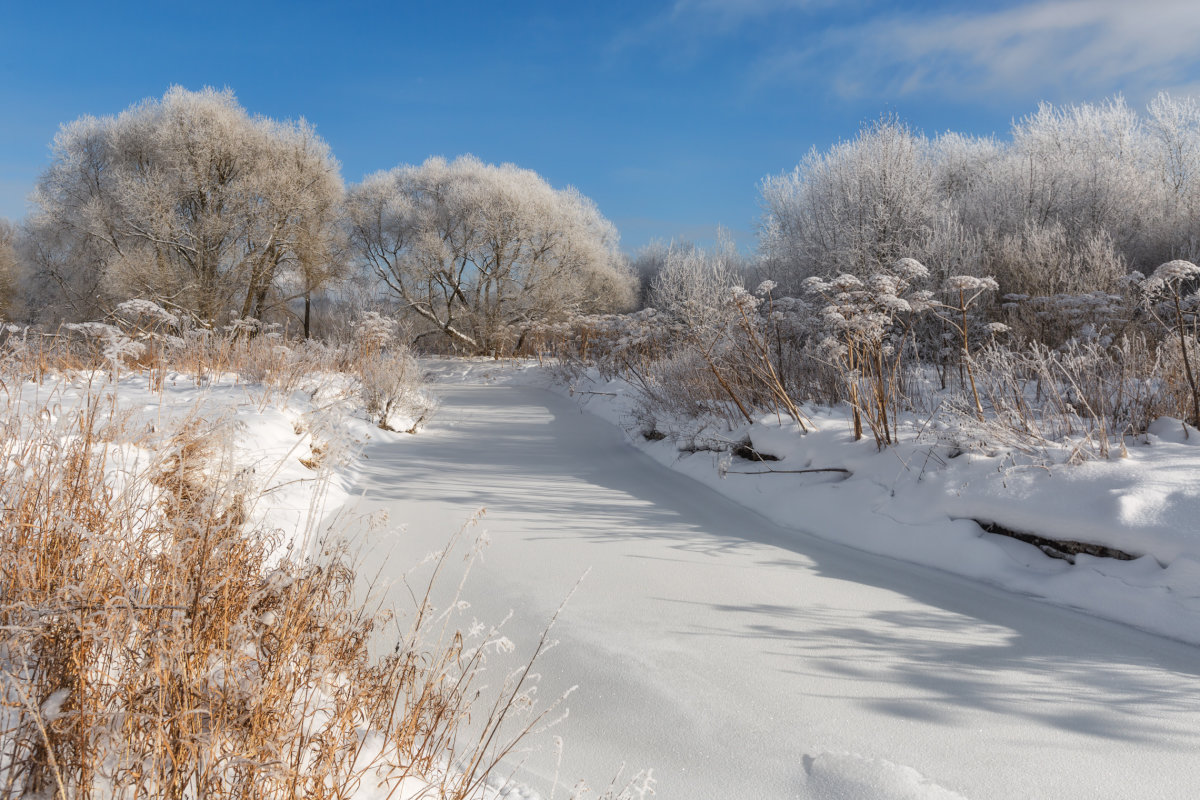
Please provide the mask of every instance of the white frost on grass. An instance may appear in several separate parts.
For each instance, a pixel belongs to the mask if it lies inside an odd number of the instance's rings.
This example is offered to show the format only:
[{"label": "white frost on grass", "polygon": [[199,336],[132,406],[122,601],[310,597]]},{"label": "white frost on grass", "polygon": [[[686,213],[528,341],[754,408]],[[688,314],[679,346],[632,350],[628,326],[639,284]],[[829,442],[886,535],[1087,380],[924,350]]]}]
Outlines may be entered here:
[{"label": "white frost on grass", "polygon": [[[151,388],[143,374],[127,374],[114,381],[96,374],[79,373],[13,387],[0,401],[5,410],[44,416],[46,424],[58,424],[68,436],[74,419],[96,401],[106,417],[105,468],[114,491],[154,492],[154,487],[135,477],[142,474],[178,431],[192,427],[212,444],[217,461],[210,468],[228,470],[246,484],[247,496],[255,498],[248,510],[248,525],[280,532],[281,549],[302,548],[326,514],[340,508],[353,481],[354,462],[349,453],[370,435],[388,435],[353,413],[355,401],[342,375],[316,375],[303,390],[285,392],[220,376],[199,383],[180,373],[167,374],[160,392]],[[140,505],[151,513],[153,498],[147,494]]]}]

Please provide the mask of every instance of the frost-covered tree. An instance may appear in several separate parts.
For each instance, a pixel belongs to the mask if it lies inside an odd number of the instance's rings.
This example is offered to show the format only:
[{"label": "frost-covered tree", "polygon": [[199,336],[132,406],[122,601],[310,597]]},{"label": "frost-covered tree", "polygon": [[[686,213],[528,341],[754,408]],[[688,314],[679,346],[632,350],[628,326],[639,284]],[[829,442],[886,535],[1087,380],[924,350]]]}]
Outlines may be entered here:
[{"label": "frost-covered tree", "polygon": [[[1061,250],[1083,251],[1098,236],[1108,237],[1128,260],[1139,261],[1147,247],[1147,222],[1161,210],[1161,196],[1154,191],[1153,145],[1139,116],[1119,98],[1103,103],[1056,107],[1046,104],[1014,125],[1009,168],[1000,185],[1007,185],[1006,207],[1000,219],[1001,236],[1021,235],[1023,231],[1047,231],[1061,227]],[[1105,273],[1092,288],[1108,288],[1101,283],[1115,277]]]},{"label": "frost-covered tree", "polygon": [[651,282],[648,300],[650,305],[669,318],[693,330],[697,330],[726,324],[725,318],[731,311],[728,301],[731,288],[742,285],[741,260],[731,239],[722,237],[714,249],[705,250],[688,243],[669,247],[661,267]]},{"label": "frost-covered tree", "polygon": [[630,268],[638,282],[637,307],[643,308],[649,305],[651,287],[654,280],[661,272],[666,265],[669,254],[680,245],[659,239],[655,239],[645,245],[636,252],[631,259]]},{"label": "frost-covered tree", "polygon": [[1164,93],[1157,96],[1148,106],[1149,117],[1147,127],[1156,144],[1156,163],[1160,178],[1171,198],[1184,203],[1192,204],[1200,193],[1200,105],[1192,97],[1176,98]]},{"label": "frost-covered tree", "polygon": [[248,115],[230,90],[203,89],[197,93],[173,86],[161,99],[146,100],[111,118],[86,116],[64,125],[54,140],[52,163],[40,178],[34,197],[36,209],[30,221],[31,249],[43,303],[57,304],[77,316],[90,316],[129,297],[144,297],[186,310],[207,321],[266,316],[292,296],[307,296],[333,273],[330,244],[336,234],[342,186],[338,166],[326,144],[304,120],[283,122]]},{"label": "frost-covered tree", "polygon": [[864,275],[878,271],[902,257],[914,255],[913,246],[928,237],[936,210],[936,186],[930,165],[929,142],[895,119],[882,119],[861,130],[855,140],[839,143],[824,153],[812,150],[792,172],[766,178],[760,189],[765,210],[761,242],[764,257],[786,291],[796,291],[804,278],[844,273]]},{"label": "frost-covered tree", "polygon": [[434,157],[418,166],[402,166],[370,176],[349,191],[347,202],[350,241],[354,254],[371,268],[393,296],[460,348],[479,354],[512,348],[529,327],[571,314],[625,310],[635,301],[636,281],[619,251],[616,230],[588,199],[573,189],[555,190],[534,172],[507,164],[495,167],[468,155],[450,162]]},{"label": "frost-covered tree", "polygon": [[1200,233],[1197,226],[1200,221],[1200,105],[1194,97],[1175,98],[1163,92],[1149,104],[1147,127],[1154,143],[1154,163],[1163,198],[1159,204],[1158,213],[1151,218],[1151,226],[1160,245],[1154,256],[1162,258],[1200,258]]},{"label": "frost-covered tree", "polygon": [[0,319],[10,319],[16,309],[19,274],[17,246],[17,227],[6,219],[0,218]]},{"label": "frost-covered tree", "polygon": [[764,214],[760,247],[771,276],[794,293],[796,281],[810,275],[853,274],[861,278],[905,255],[927,263],[936,282],[952,275],[995,275],[1002,292],[1041,296],[1114,291],[1130,268],[1147,271],[1166,260],[1200,256],[1200,108],[1194,99],[1163,95],[1152,101],[1144,115],[1132,109],[1121,99],[1061,106],[1046,104],[1014,123],[1009,141],[950,133],[928,140],[891,119],[866,126],[854,140],[809,153],[791,173],[767,178],[762,185]]}]

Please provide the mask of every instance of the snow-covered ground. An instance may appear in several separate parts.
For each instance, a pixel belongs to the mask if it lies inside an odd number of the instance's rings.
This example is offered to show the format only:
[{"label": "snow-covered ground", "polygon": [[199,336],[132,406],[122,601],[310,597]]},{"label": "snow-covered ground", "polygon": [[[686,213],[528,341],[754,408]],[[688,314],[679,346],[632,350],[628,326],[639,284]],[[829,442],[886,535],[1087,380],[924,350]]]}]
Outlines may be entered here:
[{"label": "snow-covered ground", "polygon": [[[72,441],[84,431],[96,440],[93,458],[104,467],[104,487],[117,499],[112,506],[134,513],[131,525],[112,528],[134,533],[152,524],[165,505],[156,478],[173,454],[200,441],[203,453],[193,464],[218,476],[219,485],[231,487],[246,505],[246,527],[270,532],[275,549],[270,562],[290,554],[300,561],[329,530],[335,514],[346,502],[355,479],[362,445],[372,438],[389,443],[407,435],[383,431],[366,419],[357,387],[352,377],[337,373],[313,373],[292,390],[244,380],[235,374],[211,374],[200,377],[179,372],[155,373],[127,372],[114,381],[107,372],[71,371],[47,376],[43,381],[5,382],[0,397],[0,416],[5,422],[5,479],[19,481],[23,470],[37,467],[21,461],[28,452],[22,441]],[[408,754],[394,754],[382,736],[365,729],[355,764],[362,764],[363,779],[351,787],[354,800],[410,800],[437,796],[441,774],[414,774],[403,766]],[[0,752],[8,754],[15,750],[6,739],[17,724],[8,707],[0,709]],[[63,688],[40,708],[45,722],[55,721],[71,691]],[[322,715],[321,687],[311,687],[298,703],[316,717]],[[473,796],[481,800],[501,796],[488,787]],[[409,426],[400,409],[390,421]],[[9,764],[0,758],[0,773],[11,775]],[[106,785],[100,777],[97,790],[103,796]],[[94,415],[94,425],[80,422]],[[368,779],[377,772],[378,786]]]},{"label": "snow-covered ground", "polygon": [[[632,398],[621,382],[563,385],[528,365],[449,360],[426,363],[442,397],[441,410],[418,436],[380,431],[359,415],[347,386],[332,375],[288,393],[227,378],[201,382],[170,374],[159,391],[136,373],[109,385],[94,375],[11,388],[5,399],[67,418],[96,387],[115,403],[120,428],[105,447],[115,486],[187,419],[230,442],[230,460],[263,494],[252,510],[254,521],[285,531],[282,546],[302,547],[339,512],[364,554],[364,570],[403,616],[421,590],[420,564],[482,507],[481,531],[491,540],[460,592],[469,602],[453,621],[464,629],[501,622],[518,651],[495,662],[491,691],[527,656],[564,598],[572,595],[551,635],[557,643],[535,665],[542,706],[566,695],[567,718],[528,739],[484,795],[511,798],[565,797],[581,778],[594,793],[653,771],[658,798],[1063,798],[1188,796],[1200,767],[1200,658],[1195,647],[1103,620],[1102,616],[1192,643],[1200,641],[1199,434],[1163,420],[1122,459],[1034,469],[1008,457],[911,444],[878,453],[870,442],[852,442],[844,419],[829,411],[816,418],[821,432],[802,435],[773,418],[728,434],[782,460],[764,463],[705,452],[681,454],[676,444],[627,432]],[[1078,539],[1145,555],[1127,562],[1077,555],[1074,566],[1012,539],[982,533],[971,518],[1060,539]],[[356,797],[423,796],[429,777],[396,785],[360,786]],[[853,473],[743,475],[751,471],[826,468]],[[433,598],[445,606],[461,589],[449,575]]]},{"label": "snow-covered ground", "polygon": [[311,385],[290,392],[243,380],[232,374],[208,376],[202,380],[182,373],[166,373],[160,388],[153,388],[145,373],[127,373],[114,382],[105,373],[73,372],[38,383],[30,381],[9,388],[0,399],[0,410],[14,418],[42,414],[49,424],[62,424],[64,434],[71,432],[74,418],[94,403],[100,410],[107,472],[116,491],[157,461],[174,436],[190,427],[213,446],[214,468],[226,469],[246,482],[247,496],[257,497],[249,509],[248,525],[280,531],[280,550],[307,547],[307,538],[319,530],[326,515],[342,506],[354,481],[357,448],[372,435],[387,435],[354,413],[355,400],[343,375],[314,376]]},{"label": "snow-covered ground", "polygon": [[[528,754],[517,776],[547,796],[581,777],[600,787],[624,764],[624,775],[652,766],[659,797],[1010,798],[1178,797],[1190,795],[1200,769],[1200,662],[1195,647],[1098,618],[1106,615],[1195,642],[1194,587],[1182,572],[1191,547],[1169,519],[1192,495],[1186,478],[1192,445],[1164,431],[1120,463],[1042,470],[1005,469],[1001,457],[965,455],[939,463],[916,463],[919,447],[877,454],[870,443],[852,444],[836,418],[820,419],[822,433],[801,437],[766,422],[749,431],[757,447],[782,457],[772,468],[845,467],[854,474],[736,476],[763,466],[704,453],[682,456],[669,442],[648,443],[581,409],[579,403],[615,422],[625,413],[619,386],[589,386],[572,400],[529,384],[546,378],[496,363],[444,361],[429,366],[442,383],[440,413],[420,436],[368,444],[353,509],[367,518],[386,511],[393,528],[363,527],[359,544],[394,584],[390,601],[411,606],[407,567],[435,549],[479,507],[491,543],[466,585],[467,615],[491,623],[512,614],[506,634],[527,652],[542,626],[585,573],[552,635],[560,642],[540,663],[542,701],[579,687],[568,699],[571,715],[551,732],[565,741],[560,761],[549,747]],[[1072,491],[1084,500],[1080,510],[1109,531],[1135,530],[1112,544],[1153,554],[1123,565],[1080,556],[1072,567],[1019,542],[982,533],[966,516],[1067,538]],[[1141,510],[1122,504],[1121,490],[1143,485]],[[1122,525],[1106,520],[1107,508],[1127,509]],[[1085,615],[1023,594],[1085,608]]]},{"label": "snow-covered ground", "polygon": [[[997,446],[976,451],[938,442],[936,423],[915,419],[911,427],[925,427],[923,435],[879,452],[870,438],[854,442],[847,412],[825,409],[812,413],[818,430],[803,434],[787,417],[764,416],[753,426],[706,433],[729,442],[750,441],[755,450],[780,460],[761,462],[704,451],[686,454],[672,439],[650,441],[636,431],[633,388],[621,379],[579,378],[565,385],[543,369],[511,367],[492,371],[498,379],[543,386],[571,396],[580,406],[627,431],[630,442],[659,461],[779,524],[868,551],[934,567],[1195,644],[1200,644],[1200,432],[1178,420],[1160,418],[1143,437],[1126,437],[1124,453],[1071,465],[1044,462]],[[1137,557],[1130,561],[1079,553],[1070,561],[1050,558],[1032,544],[982,531],[976,521],[1047,539],[1105,546]],[[788,470],[841,468],[850,472],[795,474]],[[1050,458],[1065,459],[1072,450],[1066,446]]]}]

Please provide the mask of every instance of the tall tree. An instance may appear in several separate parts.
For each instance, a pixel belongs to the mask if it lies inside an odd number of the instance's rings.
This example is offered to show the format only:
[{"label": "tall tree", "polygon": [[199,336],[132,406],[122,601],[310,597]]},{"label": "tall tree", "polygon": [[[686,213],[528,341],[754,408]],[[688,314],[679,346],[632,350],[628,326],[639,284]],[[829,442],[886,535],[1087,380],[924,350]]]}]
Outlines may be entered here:
[{"label": "tall tree", "polygon": [[159,100],[146,100],[111,118],[84,117],[63,126],[55,140],[52,164],[41,177],[34,196],[36,210],[29,225],[38,268],[44,273],[43,287],[80,315],[91,315],[104,306],[131,297],[146,297],[190,311],[207,322],[247,316],[262,318],[293,295],[312,291],[312,282],[282,281],[288,274],[326,275],[329,250],[325,243],[336,237],[342,181],[328,147],[305,121],[279,122],[247,114],[229,90],[204,89],[196,93],[174,86]]},{"label": "tall tree", "polygon": [[996,276],[1003,293],[1042,295],[1117,290],[1130,268],[1146,271],[1165,260],[1200,256],[1200,236],[1195,233],[1200,216],[1200,110],[1194,100],[1163,95],[1152,101],[1145,115],[1140,115],[1119,98],[1093,104],[1040,105],[1036,111],[1014,122],[1010,141],[948,133],[929,141],[890,118],[865,126],[853,141],[838,143],[825,152],[812,150],[792,172],[766,178],[761,188],[764,211],[760,243],[766,269],[789,290],[808,275],[867,274],[905,255],[926,263],[935,279],[957,274]]},{"label": "tall tree", "polygon": [[347,202],[351,248],[375,273],[394,297],[462,349],[483,354],[511,347],[530,324],[578,312],[617,310],[632,305],[637,285],[617,247],[617,232],[589,200],[573,189],[555,190],[534,172],[509,165],[493,166],[468,156],[449,162],[439,158],[373,175],[349,191]]},{"label": "tall tree", "polygon": [[894,263],[900,257],[913,255],[913,246],[929,234],[936,207],[928,141],[894,118],[884,118],[862,129],[854,140],[837,144],[824,154],[813,149],[792,172],[766,178],[761,188],[765,212],[762,241],[764,255],[789,290],[797,290],[802,278],[844,272],[867,275]]}]

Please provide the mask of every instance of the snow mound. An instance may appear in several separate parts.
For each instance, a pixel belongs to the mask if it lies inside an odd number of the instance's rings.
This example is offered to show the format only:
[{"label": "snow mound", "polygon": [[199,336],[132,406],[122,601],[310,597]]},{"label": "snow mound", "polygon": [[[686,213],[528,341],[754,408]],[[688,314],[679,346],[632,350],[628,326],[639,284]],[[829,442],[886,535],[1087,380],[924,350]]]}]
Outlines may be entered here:
[{"label": "snow mound", "polygon": [[804,756],[807,787],[813,796],[835,800],[967,800],[964,796],[936,784],[911,767],[852,753],[828,752]]},{"label": "snow mound", "polygon": [[1200,431],[1180,419],[1169,417],[1161,417],[1150,423],[1146,432],[1161,442],[1177,444],[1188,444],[1200,447]]}]

